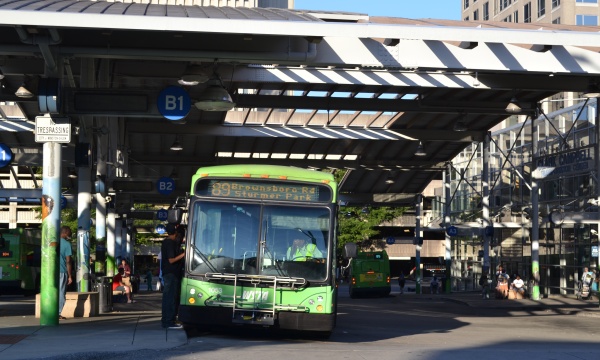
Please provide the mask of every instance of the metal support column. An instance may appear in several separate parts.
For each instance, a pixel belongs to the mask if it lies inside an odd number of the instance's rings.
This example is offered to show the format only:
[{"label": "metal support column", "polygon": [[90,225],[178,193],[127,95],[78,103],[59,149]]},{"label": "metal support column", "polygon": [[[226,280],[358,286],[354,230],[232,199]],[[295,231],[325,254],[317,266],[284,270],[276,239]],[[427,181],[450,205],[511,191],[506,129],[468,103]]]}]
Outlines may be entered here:
[{"label": "metal support column", "polygon": [[[599,98],[595,98],[595,115],[594,119],[595,123],[596,136],[594,147],[594,152],[596,171],[596,182],[595,186],[596,192],[596,204],[600,205],[600,148],[600,113]],[[600,255],[597,259],[597,269],[600,269]],[[600,235],[598,235],[598,245],[600,248]],[[600,224],[599,222],[597,231],[600,233]],[[600,306],[600,296],[599,298],[599,308]]]},{"label": "metal support column", "polygon": [[42,200],[42,244],[40,303],[40,325],[58,325],[59,274],[60,240],[60,208],[61,186],[61,143],[43,143],[43,177]]},{"label": "metal support column", "polygon": [[130,263],[130,267],[133,263],[131,248],[131,239],[127,226],[127,222],[126,218],[122,218],[122,223],[121,228],[124,247],[123,250],[123,258],[128,259],[126,260]]},{"label": "metal support column", "polygon": [[115,250],[116,245],[115,230],[116,225],[115,216],[115,210],[112,208],[107,210],[107,222],[106,226],[107,232],[107,238],[106,242],[107,246],[106,265],[106,275],[112,278],[115,274],[116,265]]},{"label": "metal support column", "polygon": [[422,281],[420,253],[421,249],[422,241],[423,241],[421,227],[421,216],[422,198],[422,194],[419,194],[416,199],[415,212],[416,217],[415,234],[415,241],[416,249],[415,264],[416,268],[415,270],[416,290],[416,294],[421,294],[422,292],[421,285]]},{"label": "metal support column", "polygon": [[122,218],[116,218],[116,214],[115,216],[114,226],[115,248],[114,256],[115,262],[115,272],[116,272],[122,258],[124,258],[124,241],[122,229]]},{"label": "metal support column", "polygon": [[452,264],[451,253],[451,238],[447,231],[449,226],[451,226],[450,219],[450,203],[451,199],[450,176],[452,167],[450,163],[448,163],[447,168],[443,173],[443,187],[444,209],[444,226],[446,230],[445,233],[445,275],[446,279],[445,286],[445,293],[451,293],[451,268]]},{"label": "metal support column", "polygon": [[[78,175],[78,198],[77,196],[78,216],[77,247],[77,260],[76,273],[77,288],[79,292],[86,292],[90,291],[89,277],[90,271],[90,245],[89,240],[90,224],[91,190],[90,167],[84,166],[79,168]],[[86,144],[87,140],[84,135],[80,135],[80,140]]]},{"label": "metal support column", "polygon": [[[77,288],[79,292],[86,292],[91,290],[90,277],[90,240],[92,191],[91,174],[91,154],[86,154],[87,163],[79,164],[78,175],[78,185],[77,206],[78,212],[76,274]],[[83,59],[81,63],[81,77],[80,79],[82,87],[93,87],[95,78],[94,61],[90,59]],[[91,136],[93,136],[93,117],[89,116],[80,116],[80,122],[79,143],[88,144]],[[74,79],[70,78],[70,86],[75,87]],[[81,156],[80,153],[75,156]]]},{"label": "metal support column", "polygon": [[489,170],[490,150],[491,134],[489,131],[485,137],[483,145],[483,157],[482,180],[482,193],[483,197],[482,202],[482,211],[484,231],[483,238],[483,252],[484,250],[482,273],[488,275],[490,267],[490,260],[489,256],[490,252],[490,240],[493,235],[493,225],[490,220],[489,181]]},{"label": "metal support column", "polygon": [[[532,279],[531,300],[540,300],[540,294],[539,285],[540,281],[539,262],[539,206],[538,202],[539,198],[539,188],[537,180],[534,176],[531,176],[531,200],[532,204],[531,223],[531,271]],[[531,174],[535,172],[537,165],[536,163],[538,155],[538,134],[537,127],[534,120],[538,116],[534,116],[531,120],[532,151]]]}]

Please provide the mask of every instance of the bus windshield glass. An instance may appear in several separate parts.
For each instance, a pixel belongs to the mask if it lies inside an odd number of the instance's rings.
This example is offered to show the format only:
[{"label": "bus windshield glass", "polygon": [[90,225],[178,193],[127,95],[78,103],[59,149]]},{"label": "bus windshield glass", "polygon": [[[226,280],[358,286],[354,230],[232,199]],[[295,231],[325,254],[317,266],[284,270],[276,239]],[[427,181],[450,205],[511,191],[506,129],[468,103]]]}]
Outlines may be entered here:
[{"label": "bus windshield glass", "polygon": [[241,275],[259,275],[303,278],[314,281],[324,281],[327,277],[326,265],[332,239],[329,232],[332,215],[330,208],[326,206],[271,205],[233,202],[215,202],[199,200],[192,204],[190,214],[193,219],[188,222],[194,226],[188,229],[188,243],[194,255],[189,265],[189,271],[195,275],[210,273],[223,273]]}]

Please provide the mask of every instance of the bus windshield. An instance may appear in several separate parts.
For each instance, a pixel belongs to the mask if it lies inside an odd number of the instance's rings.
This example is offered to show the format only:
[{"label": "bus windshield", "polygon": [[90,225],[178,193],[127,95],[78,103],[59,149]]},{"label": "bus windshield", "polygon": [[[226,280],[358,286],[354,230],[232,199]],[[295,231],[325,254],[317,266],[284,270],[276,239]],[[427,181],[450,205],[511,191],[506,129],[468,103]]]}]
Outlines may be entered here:
[{"label": "bus windshield", "polygon": [[188,243],[194,256],[188,265],[191,274],[222,273],[241,275],[261,275],[287,277],[298,277],[314,281],[323,281],[327,278],[326,263],[332,240],[329,233],[331,218],[331,210],[325,206],[292,206],[229,202],[215,202],[199,200],[192,203],[189,222],[194,227],[188,229]]}]

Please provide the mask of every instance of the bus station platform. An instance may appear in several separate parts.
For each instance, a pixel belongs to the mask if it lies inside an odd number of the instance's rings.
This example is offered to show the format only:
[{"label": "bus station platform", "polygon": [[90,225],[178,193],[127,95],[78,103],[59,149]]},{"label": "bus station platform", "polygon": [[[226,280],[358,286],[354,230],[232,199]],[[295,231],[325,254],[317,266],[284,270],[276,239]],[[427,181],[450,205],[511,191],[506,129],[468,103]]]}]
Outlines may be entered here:
[{"label": "bus station platform", "polygon": [[59,326],[40,326],[40,319],[35,317],[35,299],[15,296],[0,296],[0,360],[60,358],[78,358],[75,354],[98,353],[115,354],[144,349],[161,351],[187,344],[187,335],[184,329],[165,329],[161,327],[161,310],[162,292],[140,292],[134,295],[135,303],[114,303],[112,312],[90,317],[77,317],[59,320]]},{"label": "bus station platform", "polygon": [[[106,357],[117,358],[118,354],[138,350],[151,350],[162,351],[184,345],[188,342],[186,331],[182,329],[163,329],[160,325],[162,292],[141,292],[135,295],[136,304],[114,303],[112,312],[92,317],[82,317],[60,320],[59,326],[40,326],[39,318],[35,318],[35,302],[32,298],[0,296],[0,359],[5,360],[38,359],[73,359],[82,358],[84,354],[103,353]],[[389,301],[401,302],[408,297],[413,301],[424,301],[441,300],[453,302],[480,309],[502,309],[531,312],[544,311],[563,315],[600,317],[600,310],[597,299],[584,301],[578,300],[573,296],[544,298],[538,301],[527,299],[510,300],[504,299],[483,299],[479,292],[428,294],[417,295],[413,291],[400,294],[397,284],[393,284]],[[347,284],[340,284],[340,308],[346,302],[359,301],[347,298],[348,291]]]}]

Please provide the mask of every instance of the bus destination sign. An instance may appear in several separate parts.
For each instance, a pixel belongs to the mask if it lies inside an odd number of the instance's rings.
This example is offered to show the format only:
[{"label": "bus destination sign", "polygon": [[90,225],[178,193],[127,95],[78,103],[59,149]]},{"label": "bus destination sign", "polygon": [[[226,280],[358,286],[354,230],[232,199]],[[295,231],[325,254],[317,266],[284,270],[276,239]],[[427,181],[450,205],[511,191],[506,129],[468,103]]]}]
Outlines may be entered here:
[{"label": "bus destination sign", "polygon": [[220,197],[230,197],[246,199],[267,200],[300,201],[311,202],[318,201],[322,201],[319,196],[320,186],[307,184],[287,184],[267,182],[249,182],[234,180],[211,180],[208,185],[208,190],[206,195]]}]

